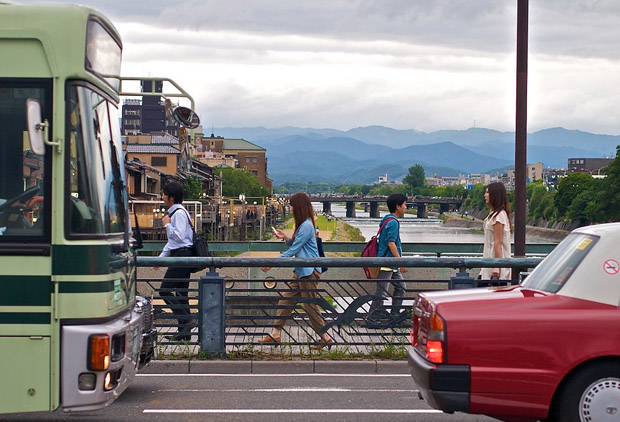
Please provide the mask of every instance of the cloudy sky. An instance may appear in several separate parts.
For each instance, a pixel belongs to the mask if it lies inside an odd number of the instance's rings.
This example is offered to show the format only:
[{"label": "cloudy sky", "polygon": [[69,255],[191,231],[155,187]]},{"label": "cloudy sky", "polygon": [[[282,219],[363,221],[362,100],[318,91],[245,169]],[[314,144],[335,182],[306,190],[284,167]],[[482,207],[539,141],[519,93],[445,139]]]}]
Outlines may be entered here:
[{"label": "cloudy sky", "polygon": [[[160,76],[173,78],[195,98],[196,106],[205,127],[282,126],[347,129],[361,126],[378,125],[426,131],[483,127],[506,131],[514,130],[515,88],[516,0],[188,0],[180,2],[157,0],[70,0],[65,2],[86,4],[106,13],[121,33],[124,45],[122,74],[126,76]],[[528,129],[534,131],[555,126],[620,136],[620,3],[616,0],[530,0],[530,32]],[[42,3],[38,1],[18,0],[22,3]]]}]

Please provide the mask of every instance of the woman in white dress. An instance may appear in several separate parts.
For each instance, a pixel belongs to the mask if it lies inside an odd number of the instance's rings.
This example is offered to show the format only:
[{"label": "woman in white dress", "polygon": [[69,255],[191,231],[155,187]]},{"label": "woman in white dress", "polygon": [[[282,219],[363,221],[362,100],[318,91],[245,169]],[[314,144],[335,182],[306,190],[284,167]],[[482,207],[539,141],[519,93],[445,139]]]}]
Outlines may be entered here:
[{"label": "woman in white dress", "polygon": [[[510,205],[508,199],[506,190],[503,184],[499,182],[495,182],[488,185],[485,192],[485,201],[491,212],[484,221],[484,243],[483,258],[509,258],[511,254],[510,231],[511,233],[510,210]],[[494,278],[498,278],[501,280],[509,280],[511,276],[510,268],[483,268],[481,272],[481,278],[486,280]]]}]

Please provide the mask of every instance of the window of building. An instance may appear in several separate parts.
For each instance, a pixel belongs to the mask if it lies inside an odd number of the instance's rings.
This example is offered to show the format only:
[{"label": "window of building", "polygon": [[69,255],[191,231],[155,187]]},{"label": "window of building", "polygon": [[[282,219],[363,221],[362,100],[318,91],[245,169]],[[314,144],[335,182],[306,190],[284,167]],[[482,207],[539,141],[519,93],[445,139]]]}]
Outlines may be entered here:
[{"label": "window of building", "polygon": [[151,157],[151,165],[154,166],[166,166],[167,164],[167,157]]},{"label": "window of building", "polygon": [[257,157],[252,157],[252,161],[253,163],[257,163],[258,159]]}]

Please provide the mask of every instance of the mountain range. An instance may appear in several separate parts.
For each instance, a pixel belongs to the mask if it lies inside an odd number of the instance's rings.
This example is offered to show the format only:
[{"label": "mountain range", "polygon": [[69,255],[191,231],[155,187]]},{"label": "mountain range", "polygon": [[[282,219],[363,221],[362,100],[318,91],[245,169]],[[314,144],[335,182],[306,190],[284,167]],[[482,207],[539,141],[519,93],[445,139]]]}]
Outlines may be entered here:
[{"label": "mountain range", "polygon": [[[423,165],[426,175],[452,176],[475,173],[493,173],[514,165],[514,132],[503,132],[482,128],[472,128],[465,130],[443,130],[427,133],[414,130],[401,130],[380,126],[370,126],[343,131],[332,129],[320,129],[289,127],[275,128],[254,127],[236,128],[214,128],[215,135],[227,138],[241,138],[265,148],[268,161],[268,174],[276,186],[286,182],[323,182],[349,184],[367,184],[377,181],[379,176],[387,174],[390,180],[401,180],[408,172],[408,168],[417,164]],[[569,158],[615,157],[616,146],[620,144],[620,136],[603,135],[561,128],[551,128],[528,134],[527,163],[543,162],[544,168],[566,168]]]}]

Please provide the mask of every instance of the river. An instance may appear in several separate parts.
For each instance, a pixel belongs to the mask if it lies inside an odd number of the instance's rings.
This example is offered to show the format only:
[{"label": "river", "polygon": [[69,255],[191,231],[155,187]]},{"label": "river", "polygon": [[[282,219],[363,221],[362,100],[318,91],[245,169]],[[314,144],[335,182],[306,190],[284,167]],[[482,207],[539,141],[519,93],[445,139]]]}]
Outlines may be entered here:
[{"label": "river", "polygon": [[[405,243],[484,243],[484,236],[482,231],[465,228],[451,227],[445,227],[440,219],[436,217],[430,217],[427,219],[419,219],[413,214],[406,214],[404,218],[400,220],[400,229],[401,241]],[[356,209],[357,218],[346,218],[346,206],[332,203],[331,209],[334,216],[342,219],[352,226],[360,229],[361,233],[367,240],[378,232],[380,219],[368,217],[369,213]],[[556,243],[527,234],[526,243]],[[320,213],[322,209],[322,203],[313,203],[315,212]],[[385,211],[380,211],[381,218],[388,213]]]}]

